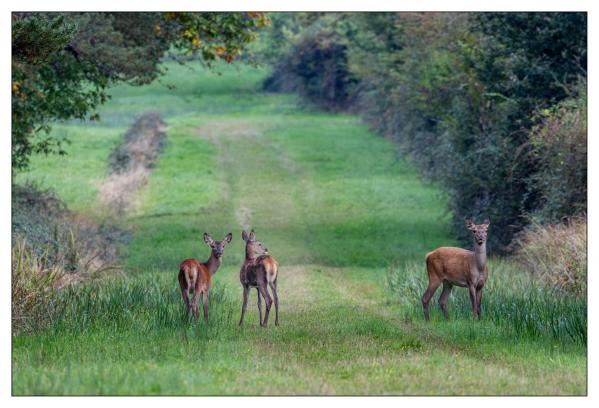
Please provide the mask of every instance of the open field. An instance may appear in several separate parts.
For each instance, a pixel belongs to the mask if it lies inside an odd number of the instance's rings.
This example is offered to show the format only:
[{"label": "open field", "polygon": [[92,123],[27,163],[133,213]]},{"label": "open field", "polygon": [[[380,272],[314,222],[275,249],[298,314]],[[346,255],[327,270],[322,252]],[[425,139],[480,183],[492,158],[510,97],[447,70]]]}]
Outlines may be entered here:
[{"label": "open field", "polygon": [[[527,395],[586,395],[586,302],[556,298],[506,261],[492,259],[481,321],[473,321],[468,313],[465,290],[457,288],[448,303],[452,321],[444,322],[433,300],[430,324],[423,321],[417,292],[425,285],[424,253],[438,246],[456,244],[448,233],[444,199],[436,187],[422,181],[408,163],[398,160],[392,143],[371,133],[355,116],[314,112],[301,107],[292,95],[265,94],[258,90],[265,71],[249,67],[218,67],[222,75],[173,64],[162,82],[138,88],[118,87],[101,113],[102,121],[96,124],[67,123],[54,127],[72,140],[67,157],[35,158],[30,172],[19,175],[17,181],[33,180],[52,189],[74,209],[100,221],[112,216],[100,204],[99,187],[108,175],[108,156],[139,113],[157,111],[167,124],[167,144],[145,186],[136,194],[136,208],[117,222],[134,233],[122,262],[127,276],[65,290],[64,307],[45,331],[13,337],[13,395],[129,395],[152,394],[187,395],[393,394],[400,395]],[[238,327],[242,292],[238,276],[243,257],[242,228],[252,228],[279,262],[280,327],[259,328],[255,290],[251,294],[244,326]],[[211,291],[209,325],[185,322],[177,279],[179,261],[193,256],[203,262],[210,253],[200,237],[205,230],[219,241],[228,231],[233,233]],[[530,319],[509,315],[521,311],[528,299],[532,312],[540,304],[547,313]]]}]

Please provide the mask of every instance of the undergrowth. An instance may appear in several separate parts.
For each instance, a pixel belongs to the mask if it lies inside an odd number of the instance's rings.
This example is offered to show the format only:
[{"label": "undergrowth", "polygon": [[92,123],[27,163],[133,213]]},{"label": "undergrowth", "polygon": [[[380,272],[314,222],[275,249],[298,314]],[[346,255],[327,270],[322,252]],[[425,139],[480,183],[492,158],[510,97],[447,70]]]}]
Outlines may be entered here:
[{"label": "undergrowth", "polygon": [[50,190],[42,190],[33,185],[29,184],[23,186],[13,185],[12,204],[12,250],[11,254],[12,300],[12,326],[14,335],[45,327],[52,319],[52,306],[58,290],[71,285],[111,274],[119,270],[116,264],[120,244],[127,241],[128,235],[125,231],[108,224],[98,224],[68,210],[65,204]]}]

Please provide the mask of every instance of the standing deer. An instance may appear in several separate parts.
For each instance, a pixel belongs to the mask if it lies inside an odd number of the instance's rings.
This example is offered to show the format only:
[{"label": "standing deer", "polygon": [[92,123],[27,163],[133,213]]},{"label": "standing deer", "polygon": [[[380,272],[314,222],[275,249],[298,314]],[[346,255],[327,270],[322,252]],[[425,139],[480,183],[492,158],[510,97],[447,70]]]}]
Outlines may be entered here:
[{"label": "standing deer", "polygon": [[490,223],[487,219],[483,224],[476,225],[470,220],[466,220],[465,225],[473,234],[475,245],[474,251],[451,247],[441,247],[431,252],[426,255],[426,263],[429,281],[428,286],[422,298],[425,320],[429,321],[429,302],[438,287],[443,283],[443,290],[438,302],[441,309],[446,319],[448,319],[447,302],[452,289],[454,285],[468,288],[474,316],[480,319],[481,315],[481,303],[483,288],[488,276],[488,270],[486,264],[486,248],[487,230]]},{"label": "standing deer", "polygon": [[[232,234],[228,233],[222,241],[214,241],[209,234],[204,233],[203,238],[206,243],[211,249],[211,254],[206,262],[201,263],[194,259],[186,259],[181,262],[178,278],[184,303],[186,307],[186,315],[189,315],[190,308],[192,308],[194,319],[198,320],[198,305],[200,294],[203,294],[203,308],[204,320],[208,322],[208,308],[209,292],[211,284],[211,279],[219,267],[225,246],[232,241]],[[193,286],[193,297],[190,304],[189,295],[189,291]]]},{"label": "standing deer", "polygon": [[[278,264],[274,257],[268,255],[268,251],[261,242],[256,240],[255,233],[253,229],[248,235],[245,230],[242,233],[242,239],[246,242],[245,255],[245,259],[240,271],[240,281],[243,288],[243,301],[241,317],[238,325],[242,325],[245,315],[250,288],[256,287],[258,295],[258,304],[260,323],[261,327],[266,327],[268,323],[268,319],[272,301],[266,286],[269,285],[273,293],[275,308],[275,325],[279,325],[278,318],[278,306],[277,283]],[[264,319],[262,319],[262,312],[261,297],[265,298],[266,308]]]}]

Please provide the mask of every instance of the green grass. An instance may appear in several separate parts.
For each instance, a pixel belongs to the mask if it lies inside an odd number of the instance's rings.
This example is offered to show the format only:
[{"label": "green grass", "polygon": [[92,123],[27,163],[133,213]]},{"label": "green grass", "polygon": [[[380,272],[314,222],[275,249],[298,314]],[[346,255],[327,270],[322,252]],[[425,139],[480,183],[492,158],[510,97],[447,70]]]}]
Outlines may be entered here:
[{"label": "green grass", "polygon": [[[108,154],[139,112],[160,111],[168,125],[168,143],[147,183],[137,195],[140,205],[118,222],[135,233],[123,260],[127,276],[63,291],[55,305],[48,328],[38,333],[13,337],[13,394],[17,395],[264,394],[425,394],[578,395],[586,393],[586,336],[567,336],[568,330],[586,325],[586,303],[561,302],[543,291],[531,302],[536,318],[544,322],[541,331],[513,328],[511,310],[526,320],[528,286],[514,284],[529,277],[494,262],[483,302],[484,320],[472,321],[463,292],[457,289],[448,303],[452,319],[447,323],[434,310],[430,324],[423,323],[419,298],[425,279],[423,255],[437,246],[456,244],[449,235],[443,197],[435,187],[422,182],[413,169],[397,157],[392,143],[369,132],[354,116],[302,111],[293,96],[260,93],[259,86],[264,69],[221,67],[221,76],[172,64],[164,83],[177,85],[173,91],[159,84],[136,88],[115,88],[113,100],[102,109],[102,122],[93,125],[63,124],[55,132],[68,132],[73,141],[68,158],[35,158],[32,170],[18,180],[29,178],[56,189],[69,205],[92,216],[100,216],[96,187],[106,175]],[[243,258],[241,228],[251,226],[280,263],[281,327],[259,328],[255,292],[251,293],[244,327],[237,327],[242,302],[238,274]],[[200,238],[205,230],[220,240],[228,231],[234,234],[211,290],[209,323],[189,323],[184,317],[177,281],[178,263],[186,257],[207,258],[208,249]],[[582,320],[554,335],[547,332],[556,318],[572,319],[572,312]],[[504,272],[511,274],[509,289],[501,284]]]},{"label": "green grass", "polygon": [[[454,287],[449,302],[451,319],[456,319],[457,323],[446,326],[443,335],[456,341],[468,342],[474,338],[478,342],[501,341],[508,342],[517,339],[525,341],[545,342],[551,346],[566,350],[579,349],[586,346],[587,336],[587,307],[586,300],[559,292],[540,283],[512,262],[495,259],[489,262],[491,272],[483,294],[482,308],[485,316],[484,323],[473,325],[469,321],[472,315],[471,304],[467,289]],[[423,276],[423,265],[418,263],[392,267],[388,271],[387,284],[393,297],[403,303],[403,309],[407,319],[417,322],[422,320],[423,312],[420,301],[428,283]],[[440,322],[444,320],[436,301],[442,290],[439,288],[431,303],[433,321]],[[486,327],[481,330],[482,324]]]},{"label": "green grass", "polygon": [[32,157],[30,169],[17,175],[14,181],[21,184],[31,181],[43,188],[53,188],[59,197],[67,202],[72,210],[91,213],[98,215],[98,209],[96,202],[99,187],[108,173],[108,159],[115,146],[120,142],[120,137],[126,132],[126,126],[112,128],[96,127],[91,127],[79,124],[56,124],[53,129],[53,134],[58,138],[66,138],[71,142],[65,146],[66,156],[51,155],[38,155]]}]

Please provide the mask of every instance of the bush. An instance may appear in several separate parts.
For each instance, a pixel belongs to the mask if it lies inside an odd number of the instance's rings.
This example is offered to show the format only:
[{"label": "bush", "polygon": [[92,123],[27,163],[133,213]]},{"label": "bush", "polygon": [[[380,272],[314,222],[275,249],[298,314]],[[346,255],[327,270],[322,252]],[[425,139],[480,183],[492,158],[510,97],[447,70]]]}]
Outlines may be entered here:
[{"label": "bush", "polygon": [[587,105],[586,80],[582,80],[574,89],[576,96],[565,100],[551,109],[544,110],[540,114],[542,123],[534,128],[530,137],[533,148],[533,157],[538,163],[538,170],[529,180],[530,191],[538,195],[539,202],[532,214],[541,222],[559,222],[563,217],[586,214],[587,194]]},{"label": "bush", "polygon": [[126,231],[108,223],[99,224],[78,214],[71,212],[52,190],[44,190],[32,184],[22,185],[12,185],[12,235],[13,245],[19,237],[25,238],[25,245],[39,258],[43,258],[49,267],[61,263],[64,268],[72,273],[88,273],[93,270],[100,270],[106,265],[115,263],[118,257],[118,250],[120,245],[129,242],[130,234]]},{"label": "bush", "polygon": [[63,240],[58,232],[69,228],[63,223],[68,212],[63,202],[59,200],[51,190],[42,190],[31,184],[23,186],[12,185],[12,238],[14,246],[18,236],[26,237],[25,245],[38,257],[44,257],[50,263],[58,252]]},{"label": "bush", "polygon": [[348,108],[351,101],[352,88],[357,81],[351,73],[348,66],[347,49],[346,39],[335,25],[337,20],[329,16],[324,16],[305,29],[294,41],[293,45],[286,55],[280,56],[275,64],[273,73],[265,80],[263,85],[266,90],[287,92],[292,91],[298,92],[308,101],[322,108],[330,110],[336,110]]},{"label": "bush", "polygon": [[585,297],[587,288],[587,226],[585,218],[575,218],[561,224],[543,225],[535,223],[529,228],[518,235],[514,242],[519,246],[516,258],[525,270],[539,277],[557,290],[580,297]]}]

